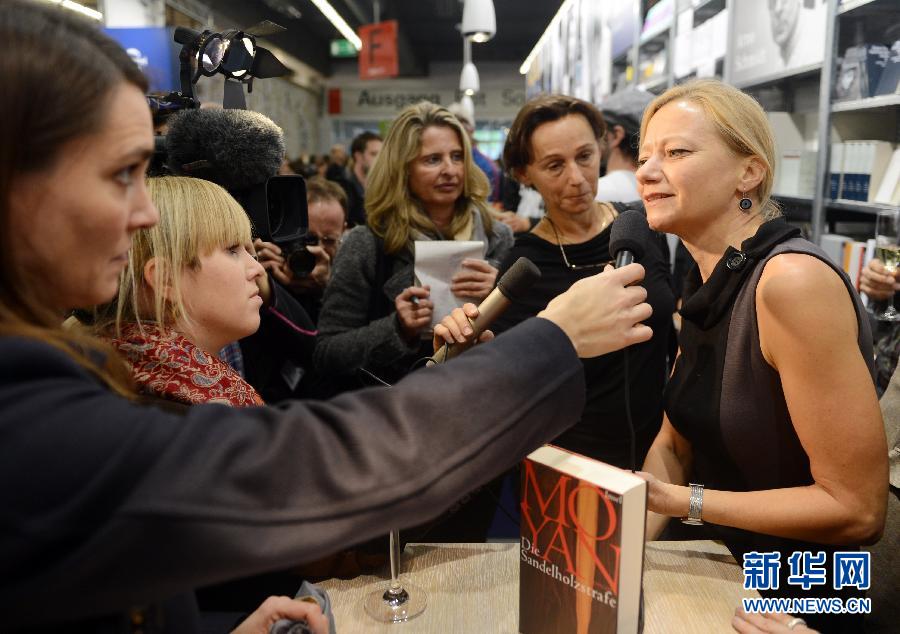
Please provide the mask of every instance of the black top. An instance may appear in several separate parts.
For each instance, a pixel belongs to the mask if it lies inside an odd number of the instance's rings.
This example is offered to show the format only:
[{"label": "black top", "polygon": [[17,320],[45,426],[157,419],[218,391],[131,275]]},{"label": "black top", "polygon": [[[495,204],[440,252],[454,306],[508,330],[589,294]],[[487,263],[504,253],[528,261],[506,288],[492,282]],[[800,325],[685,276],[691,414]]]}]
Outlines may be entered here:
[{"label": "black top", "polygon": [[[667,263],[656,241],[652,241],[642,262],[647,270],[644,286],[648,289],[648,300],[654,311],[648,323],[655,333],[650,341],[629,348],[629,380],[632,415],[636,433],[637,468],[639,468],[661,425],[663,406],[663,392],[667,374],[666,361],[674,302]],[[580,421],[554,441],[556,445],[623,468],[631,468],[630,435],[625,414],[624,385],[624,354],[619,351],[583,361],[586,386],[586,405]],[[602,268],[571,270],[565,267],[559,246],[530,233],[517,235],[514,247],[501,268],[501,275],[518,258],[524,256],[533,261],[542,272],[542,276],[527,294],[524,301],[514,303],[490,328],[497,334],[542,311],[552,299],[566,290],[576,281],[601,272]],[[608,228],[584,243],[563,245],[567,260],[576,266],[610,261]]]},{"label": "black top", "polygon": [[[48,631],[98,631],[73,627],[70,622],[125,613],[131,607],[153,604],[201,585],[307,562],[389,531],[419,524],[451,505],[459,496],[503,471],[577,420],[584,393],[581,368],[566,334],[546,320],[531,320],[487,346],[479,346],[450,363],[411,375],[394,388],[360,391],[328,401],[291,402],[276,408],[236,408],[213,404],[191,406],[181,415],[135,404],[104,389],[86,369],[51,345],[22,338],[0,337],[0,565],[0,632],[45,625]],[[171,620],[165,632],[190,632],[184,620]],[[486,375],[491,377],[493,392],[481,395]],[[541,356],[530,354],[529,345],[541,346]]]},{"label": "black top", "polygon": [[[818,247],[798,237],[799,231],[780,219],[764,223],[753,237],[743,242],[740,250],[729,247],[704,284],[695,266],[686,280],[680,341],[681,353],[666,391],[666,411],[673,427],[691,443],[693,460],[690,482],[699,482],[714,490],[751,491],[806,486],[813,483],[809,460],[793,426],[778,372],[766,362],[760,346],[755,300],[756,287],[768,260],[779,253],[802,253],[821,259],[841,276],[856,307],[860,353],[871,367],[871,337],[860,301],[845,275],[835,267]],[[832,572],[828,572],[829,586],[814,586],[807,592],[787,582],[790,555],[797,551],[826,552],[829,571],[833,552],[858,550],[856,545],[833,545],[794,540],[722,526],[705,524],[696,536],[723,540],[739,563],[747,552],[780,552],[781,562],[779,588],[762,595],[809,597],[849,597],[858,593],[853,590],[831,590]],[[823,632],[857,632],[859,616],[803,615],[812,627]]]}]

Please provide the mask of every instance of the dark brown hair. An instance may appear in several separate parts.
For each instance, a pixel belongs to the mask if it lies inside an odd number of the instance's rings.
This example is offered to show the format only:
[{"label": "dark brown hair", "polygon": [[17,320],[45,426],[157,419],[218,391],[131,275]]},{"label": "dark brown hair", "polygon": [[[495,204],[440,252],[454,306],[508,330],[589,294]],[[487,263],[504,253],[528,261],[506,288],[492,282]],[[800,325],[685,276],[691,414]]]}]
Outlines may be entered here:
[{"label": "dark brown hair", "polygon": [[307,203],[310,204],[316,202],[333,200],[339,203],[343,209],[345,222],[347,220],[348,210],[348,201],[346,193],[342,187],[334,182],[318,176],[310,178],[306,181],[307,195]]},{"label": "dark brown hair", "polygon": [[584,117],[590,126],[598,143],[603,143],[606,131],[606,124],[600,111],[593,105],[581,99],[564,95],[542,95],[527,102],[518,113],[509,131],[503,151],[504,166],[508,173],[515,178],[533,159],[531,141],[534,131],[542,124],[559,120],[571,115],[579,115]]},{"label": "dark brown hair", "polygon": [[378,134],[370,131],[365,131],[353,138],[350,148],[350,154],[351,158],[357,153],[364,153],[369,142],[372,141],[383,141],[382,137]]},{"label": "dark brown hair", "polygon": [[[99,368],[90,359],[108,350],[97,342],[78,333],[62,331],[59,314],[38,302],[23,274],[12,261],[10,203],[13,183],[23,175],[52,167],[66,143],[99,130],[106,115],[111,93],[125,82],[147,92],[147,80],[120,46],[101,32],[97,26],[67,10],[44,2],[21,0],[4,0],[0,6],[0,36],[5,52],[0,57],[0,82],[7,96],[0,101],[0,265],[0,335],[23,336],[39,339],[66,352],[121,393],[127,393],[116,358],[103,354],[108,367]],[[78,266],[78,262],[61,262],[60,266]]]}]

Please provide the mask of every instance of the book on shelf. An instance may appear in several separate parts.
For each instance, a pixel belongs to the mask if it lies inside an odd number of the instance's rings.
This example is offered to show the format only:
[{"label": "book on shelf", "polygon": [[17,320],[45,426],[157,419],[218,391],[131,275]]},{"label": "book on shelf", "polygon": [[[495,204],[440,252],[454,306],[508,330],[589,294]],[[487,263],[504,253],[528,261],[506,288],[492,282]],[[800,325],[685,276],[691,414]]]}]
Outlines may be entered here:
[{"label": "book on shelf", "polygon": [[876,95],[880,80],[891,53],[887,46],[880,44],[862,44],[847,48],[841,61],[840,69],[835,82],[834,95],[836,101],[864,99]]},{"label": "book on shelf", "polygon": [[889,142],[876,140],[853,140],[843,144],[842,172],[839,199],[852,201],[867,202],[874,202],[879,192],[881,184],[891,162],[894,151],[893,145]]},{"label": "book on shelf", "polygon": [[821,247],[832,261],[847,274],[854,288],[858,291],[862,271],[867,263],[871,259],[874,248],[874,239],[868,242],[856,241],[849,237],[836,234],[824,234],[821,238]]},{"label": "book on shelf", "polygon": [[874,93],[876,95],[891,95],[900,93],[900,40],[896,40],[891,47],[889,55],[884,69],[881,74],[879,81]]},{"label": "book on shelf", "polygon": [[844,254],[843,269],[848,276],[854,287],[858,292],[861,273],[864,267],[866,248],[866,243],[858,241],[848,241],[843,248]]},{"label": "book on shelf", "polygon": [[844,251],[844,245],[848,242],[853,240],[849,237],[837,234],[823,234],[820,239],[820,246],[836,266],[843,267]]},{"label": "book on shelf", "polygon": [[842,168],[843,164],[844,147],[844,143],[835,143],[830,145],[829,174],[829,199],[836,200],[839,196],[841,189],[841,185],[843,172]]},{"label": "book on shelf", "polygon": [[647,485],[644,480],[630,472],[548,445],[535,450],[523,461],[521,469],[521,509],[519,631],[524,634],[561,634],[578,632],[636,634],[640,631]]},{"label": "book on shelf", "polygon": [[817,153],[810,150],[801,130],[804,126],[803,117],[792,113],[772,111],[767,114],[776,142],[776,165],[773,192],[781,196],[811,197],[815,189],[815,174]]},{"label": "book on shelf", "polygon": [[900,146],[893,152],[892,156],[873,198],[873,202],[900,206]]}]

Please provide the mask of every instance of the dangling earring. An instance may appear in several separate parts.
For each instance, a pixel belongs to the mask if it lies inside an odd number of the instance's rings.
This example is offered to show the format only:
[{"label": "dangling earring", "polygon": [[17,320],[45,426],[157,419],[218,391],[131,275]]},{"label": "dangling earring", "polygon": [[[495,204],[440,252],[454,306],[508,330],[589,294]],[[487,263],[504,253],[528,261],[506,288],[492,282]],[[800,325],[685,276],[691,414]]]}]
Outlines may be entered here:
[{"label": "dangling earring", "polygon": [[752,200],[747,197],[745,192],[742,192],[742,197],[739,202],[739,206],[744,213],[748,212],[752,206]]}]

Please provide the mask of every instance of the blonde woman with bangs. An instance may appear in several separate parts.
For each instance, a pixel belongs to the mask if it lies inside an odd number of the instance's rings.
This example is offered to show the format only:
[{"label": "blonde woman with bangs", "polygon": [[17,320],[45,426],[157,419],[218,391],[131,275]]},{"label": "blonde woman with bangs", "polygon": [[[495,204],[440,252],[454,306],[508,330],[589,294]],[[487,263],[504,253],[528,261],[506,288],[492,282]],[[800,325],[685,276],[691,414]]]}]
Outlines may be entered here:
[{"label": "blonde woman with bangs", "polygon": [[426,101],[406,108],[394,121],[368,177],[365,205],[368,224],[349,231],[335,260],[332,279],[326,291],[319,321],[319,337],[315,355],[317,370],[351,388],[361,386],[355,374],[361,368],[392,384],[407,373],[417,359],[431,354],[431,329],[433,310],[428,288],[420,286],[414,278],[414,242],[424,240],[478,240],[484,243],[484,260],[466,260],[451,281],[451,292],[477,302],[487,296],[496,282],[497,268],[512,246],[512,233],[505,225],[493,221],[486,201],[490,188],[486,177],[473,161],[471,144],[460,122],[446,109]]},{"label": "blonde woman with bangs", "polygon": [[[644,463],[649,486],[650,538],[658,535],[670,517],[683,518],[693,536],[725,540],[738,562],[758,560],[759,553],[778,553],[780,564],[778,583],[763,595],[815,598],[861,594],[860,588],[834,586],[835,553],[877,542],[883,529],[888,488],[886,442],[872,377],[872,339],[866,313],[850,280],[817,246],[799,237],[799,230],[783,220],[770,197],[775,167],[775,141],[764,111],[756,101],[739,90],[715,80],[701,80],[674,87],[655,99],[646,109],[641,128],[637,181],[651,228],[679,235],[697,263],[685,280],[680,352],[665,392],[665,419]],[[825,632],[860,631],[861,615],[804,615],[810,626]],[[788,577],[807,574],[810,565],[827,571],[827,580],[804,589]],[[817,559],[797,562],[793,554],[805,551]]]},{"label": "blonde woman with bangs", "polygon": [[149,195],[161,214],[159,224],[135,233],[127,267],[122,276],[118,298],[104,313],[97,326],[98,334],[109,339],[130,364],[134,378],[143,394],[187,404],[218,402],[239,406],[262,405],[262,398],[230,367],[216,356],[224,346],[254,333],[260,326],[261,288],[268,291],[266,277],[253,252],[250,223],[242,207],[220,186],[201,179],[167,176],[148,180]]}]

